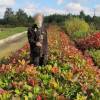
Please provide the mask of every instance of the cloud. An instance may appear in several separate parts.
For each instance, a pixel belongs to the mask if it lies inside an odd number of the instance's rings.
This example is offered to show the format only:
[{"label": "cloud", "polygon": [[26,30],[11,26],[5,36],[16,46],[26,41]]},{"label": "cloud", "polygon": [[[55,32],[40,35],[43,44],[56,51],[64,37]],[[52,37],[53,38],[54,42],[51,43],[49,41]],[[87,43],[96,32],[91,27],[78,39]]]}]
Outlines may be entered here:
[{"label": "cloud", "polygon": [[65,0],[57,0],[58,5],[62,4],[64,1]]},{"label": "cloud", "polygon": [[48,7],[44,7],[40,9],[38,9],[40,8],[35,6],[37,5],[31,4],[28,5],[24,8],[23,9],[28,15],[32,15],[32,16],[37,13],[43,13],[45,15],[58,14],[65,14],[65,11],[63,10],[52,8]]},{"label": "cloud", "polygon": [[85,3],[90,3],[94,1],[97,1],[95,0],[69,0],[70,2],[77,3],[82,3],[80,4]]},{"label": "cloud", "polygon": [[55,14],[65,14],[65,10],[57,9],[52,8],[48,7],[46,7],[43,9],[43,13],[46,15]]},{"label": "cloud", "polygon": [[78,3],[82,2],[86,2],[88,0],[71,0],[71,2]]},{"label": "cloud", "polygon": [[16,0],[0,0],[0,7],[9,7],[13,5],[14,5]]},{"label": "cloud", "polygon": [[95,9],[95,12],[96,16],[100,16],[100,5],[97,5]]},{"label": "cloud", "polygon": [[38,10],[36,6],[32,4],[30,4],[26,5],[23,9],[28,15],[32,15],[38,11],[36,10]]},{"label": "cloud", "polygon": [[5,13],[6,8],[0,7],[0,17],[1,19],[4,15],[4,11]]},{"label": "cloud", "polygon": [[0,17],[1,19],[4,15],[4,13],[7,7],[11,7],[15,4],[16,0],[8,0],[10,1],[6,0],[0,0]]},{"label": "cloud", "polygon": [[[89,15],[93,16],[94,14],[94,10],[88,7],[83,6],[80,4],[79,3],[75,3],[71,2],[72,3],[67,4],[65,8],[66,9],[58,9],[50,7],[44,7],[40,9],[39,7],[33,4],[29,4],[24,7],[24,11],[29,15],[33,15],[32,16],[37,13],[39,12],[40,14],[40,12],[44,14],[44,15],[59,14],[66,14],[71,13],[76,15],[81,13],[79,12],[81,11],[85,11],[83,12],[87,15]],[[95,12],[97,16],[100,16],[100,5],[96,6]]]},{"label": "cloud", "polygon": [[81,12],[79,11],[84,11],[85,13],[86,14],[93,15],[93,10],[87,7],[81,6],[80,3],[76,3],[70,2],[72,3],[67,4],[65,8],[67,12],[74,14],[79,14]]},{"label": "cloud", "polygon": [[[77,14],[76,15],[80,13],[80,11],[85,11],[83,12],[87,15],[89,15],[93,16],[94,14],[94,9],[92,8],[87,7],[83,6],[79,3],[75,3],[71,2],[72,3],[67,4],[65,8],[67,10],[65,11],[73,14]],[[95,12],[96,16],[100,16],[100,5],[97,5],[95,8]],[[78,0],[78,1],[79,1],[80,0]]]},{"label": "cloud", "polygon": [[[66,8],[62,7],[65,9],[60,9],[49,7],[44,6],[40,8],[39,5],[31,3],[26,4],[26,7],[25,4],[23,5],[24,7],[20,9],[23,9],[28,15],[32,15],[32,16],[36,13],[41,12],[45,15],[56,14],[66,14],[70,13],[75,14],[79,14],[82,9],[86,15],[87,14],[93,16],[94,14],[94,9],[92,8],[86,7],[88,6],[84,6],[80,5],[83,3],[81,2],[85,2],[89,0],[70,0],[70,2],[64,7]],[[0,0],[0,18],[2,18],[7,7],[12,7],[16,2],[16,0],[9,0],[9,3],[8,0]],[[98,6],[95,6],[95,12],[96,16],[100,16],[100,5],[96,5]],[[63,3],[65,1],[63,0],[56,0],[59,5]],[[94,1],[96,0],[91,0]]]}]

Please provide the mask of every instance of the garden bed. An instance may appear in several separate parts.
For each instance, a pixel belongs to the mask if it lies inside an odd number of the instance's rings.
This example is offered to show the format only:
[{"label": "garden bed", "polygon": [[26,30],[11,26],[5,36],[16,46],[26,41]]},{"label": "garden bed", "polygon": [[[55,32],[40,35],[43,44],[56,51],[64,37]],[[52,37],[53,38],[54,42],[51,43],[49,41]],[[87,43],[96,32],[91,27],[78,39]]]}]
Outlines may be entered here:
[{"label": "garden bed", "polygon": [[22,48],[8,58],[4,59],[1,60],[0,65],[0,99],[3,100],[16,100],[14,99],[21,100],[99,100],[100,96],[100,70],[92,64],[94,63],[92,62],[88,62],[82,54],[83,53],[79,50],[73,45],[72,45],[70,40],[66,34],[62,32],[59,31],[59,27],[55,26],[51,26],[48,28],[48,32],[49,54],[49,58],[48,63],[46,66],[42,66],[34,67],[34,65],[28,65],[29,61],[29,45],[27,44]]}]

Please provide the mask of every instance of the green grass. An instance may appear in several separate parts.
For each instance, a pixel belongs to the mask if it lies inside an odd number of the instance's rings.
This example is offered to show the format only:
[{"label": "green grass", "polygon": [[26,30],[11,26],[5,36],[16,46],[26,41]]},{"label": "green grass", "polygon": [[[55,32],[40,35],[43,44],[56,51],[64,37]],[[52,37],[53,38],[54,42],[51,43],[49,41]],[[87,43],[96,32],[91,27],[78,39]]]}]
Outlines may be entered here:
[{"label": "green grass", "polygon": [[27,29],[26,27],[17,27],[15,28],[4,28],[0,29],[1,30],[0,33],[0,39],[2,39],[7,38],[7,37],[15,34],[18,33],[28,30]]}]

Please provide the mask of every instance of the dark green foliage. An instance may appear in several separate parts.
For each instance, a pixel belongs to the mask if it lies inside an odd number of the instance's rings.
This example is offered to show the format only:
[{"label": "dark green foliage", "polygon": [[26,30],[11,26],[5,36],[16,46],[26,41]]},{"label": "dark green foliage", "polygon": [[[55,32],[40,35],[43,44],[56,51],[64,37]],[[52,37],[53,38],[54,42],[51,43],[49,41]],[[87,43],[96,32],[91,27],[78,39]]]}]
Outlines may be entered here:
[{"label": "dark green foliage", "polygon": [[[4,17],[3,19],[0,19],[0,26],[3,25],[8,26],[6,27],[11,26],[29,26],[33,24],[34,22],[33,18],[31,17],[33,16],[29,16],[21,9],[20,9],[16,12],[13,11],[12,8],[7,8],[5,12]],[[49,23],[57,24],[63,27],[65,20],[67,20],[71,17],[78,17],[84,20],[88,23],[89,23],[90,26],[91,24],[92,23],[94,27],[98,30],[100,30],[100,16],[96,17],[98,16],[94,16],[92,17],[89,15],[84,15],[86,14],[82,11],[81,10],[80,15],[74,15],[70,14],[66,15],[67,14],[63,15],[65,14],[62,15],[58,14],[48,15],[50,16],[45,16],[44,21],[46,24],[51,24]]]},{"label": "dark green foliage", "polygon": [[32,17],[27,15],[22,9],[19,9],[16,13],[11,9],[13,8],[7,8],[5,12],[4,17],[3,19],[0,19],[0,26],[2,26],[2,25],[6,27],[10,27],[21,26],[29,26],[33,24],[34,22],[33,18]]}]

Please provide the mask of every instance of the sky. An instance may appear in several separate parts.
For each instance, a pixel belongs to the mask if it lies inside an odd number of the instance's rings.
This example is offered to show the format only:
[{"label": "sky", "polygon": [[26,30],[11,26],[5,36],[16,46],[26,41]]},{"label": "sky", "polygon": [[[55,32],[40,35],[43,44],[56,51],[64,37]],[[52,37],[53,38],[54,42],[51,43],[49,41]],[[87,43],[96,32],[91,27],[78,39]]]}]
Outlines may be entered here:
[{"label": "sky", "polygon": [[0,0],[0,17],[1,19],[4,15],[4,11],[5,13],[6,8],[10,7],[11,8],[15,11],[16,11],[20,8],[24,10],[28,15],[32,15],[32,16],[37,13],[41,13],[40,12],[44,14],[45,15],[56,14],[54,13],[59,14],[66,14],[70,13],[75,14],[79,14],[81,10],[82,11],[83,10],[84,11],[86,15],[90,15],[93,16],[94,14],[94,10],[96,15],[96,16],[100,16],[100,0]]}]

